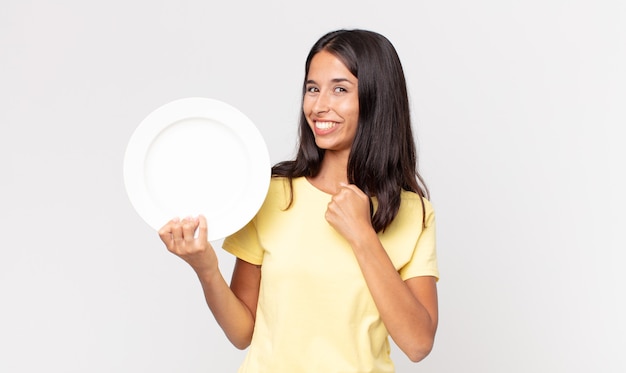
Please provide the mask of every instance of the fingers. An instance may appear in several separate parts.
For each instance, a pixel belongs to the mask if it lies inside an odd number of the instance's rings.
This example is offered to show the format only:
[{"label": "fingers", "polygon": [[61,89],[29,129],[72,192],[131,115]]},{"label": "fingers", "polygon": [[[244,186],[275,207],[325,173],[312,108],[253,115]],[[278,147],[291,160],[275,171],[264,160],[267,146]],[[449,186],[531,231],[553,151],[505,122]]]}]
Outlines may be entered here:
[{"label": "fingers", "polygon": [[193,232],[195,229],[195,225],[192,218],[187,218],[181,221],[179,218],[175,218],[166,223],[158,232],[159,236],[163,242],[169,248],[174,242],[178,242],[184,239],[189,236],[193,237]]},{"label": "fingers", "polygon": [[173,219],[158,231],[159,235],[169,251],[182,259],[190,265],[198,273],[204,273],[217,270],[217,258],[213,248],[207,239],[207,221],[205,217],[201,215],[197,217],[188,217],[182,220],[177,218]]},{"label": "fingers", "polygon": [[[200,222],[199,218],[188,217],[184,219],[175,218],[171,220],[158,231],[160,237],[170,251],[176,251],[176,248],[183,245],[185,241],[191,243],[195,238],[195,232],[198,227]],[[206,220],[203,216],[204,236],[206,240]]]},{"label": "fingers", "polygon": [[340,183],[340,187],[336,194],[333,195],[329,204],[329,208],[332,205],[339,205],[335,208],[340,208],[355,204],[363,204],[369,201],[369,197],[354,184],[350,184]]},{"label": "fingers", "polygon": [[174,233],[174,231],[179,220],[178,218],[174,218],[164,225],[158,232],[159,235],[161,239],[168,247],[172,244]]},{"label": "fingers", "polygon": [[186,241],[192,241],[195,237],[195,232],[198,225],[198,220],[197,218],[187,217],[182,221],[181,226],[182,235],[181,239],[185,240]]},{"label": "fingers", "polygon": [[183,234],[182,223],[180,219],[176,218],[172,220],[172,230],[171,228],[172,236],[172,240],[174,244],[176,244],[183,240]]},{"label": "fingers", "polygon": [[198,221],[198,239],[204,242],[208,241],[208,232],[207,223],[206,219],[204,215],[199,215],[197,219]]},{"label": "fingers", "polygon": [[368,198],[362,190],[355,185],[353,184],[348,184],[341,182],[340,184],[340,188],[337,194],[342,194],[340,193],[352,192],[356,194],[358,196],[362,198]]},{"label": "fingers", "polygon": [[331,224],[343,221],[343,222],[363,219],[370,217],[369,213],[370,198],[354,184],[350,184],[340,183],[340,188],[337,193],[333,195],[327,207],[326,218]]}]

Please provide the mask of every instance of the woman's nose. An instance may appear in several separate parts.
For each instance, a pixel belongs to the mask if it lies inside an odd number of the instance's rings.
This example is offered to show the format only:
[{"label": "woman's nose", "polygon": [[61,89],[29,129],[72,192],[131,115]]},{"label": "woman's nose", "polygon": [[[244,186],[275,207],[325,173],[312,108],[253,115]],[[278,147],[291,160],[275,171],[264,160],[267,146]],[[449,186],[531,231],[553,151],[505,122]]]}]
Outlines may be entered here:
[{"label": "woman's nose", "polygon": [[328,94],[321,93],[317,96],[313,109],[315,113],[324,113],[330,111],[330,101],[327,95]]}]

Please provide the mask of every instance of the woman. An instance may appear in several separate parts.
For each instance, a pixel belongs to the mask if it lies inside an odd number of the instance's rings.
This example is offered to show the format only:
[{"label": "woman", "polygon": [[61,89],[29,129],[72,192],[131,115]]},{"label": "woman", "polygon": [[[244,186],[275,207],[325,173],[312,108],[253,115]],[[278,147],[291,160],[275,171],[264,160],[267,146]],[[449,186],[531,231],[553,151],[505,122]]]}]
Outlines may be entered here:
[{"label": "woman", "polygon": [[203,217],[172,220],[158,232],[168,249],[188,262],[199,276],[208,305],[230,341],[240,349],[251,347],[239,372],[394,372],[389,355],[388,335],[412,361],[420,361],[431,351],[438,321],[434,214],[416,167],[416,153],[411,128],[405,79],[399,59],[392,44],[380,34],[362,30],[339,30],[323,36],[313,47],[306,60],[299,149],[295,160],[280,163],[272,168],[273,176],[266,200],[255,218],[242,229],[224,241],[224,249],[237,257],[230,288],[221,275],[214,250],[208,242],[206,221]]}]

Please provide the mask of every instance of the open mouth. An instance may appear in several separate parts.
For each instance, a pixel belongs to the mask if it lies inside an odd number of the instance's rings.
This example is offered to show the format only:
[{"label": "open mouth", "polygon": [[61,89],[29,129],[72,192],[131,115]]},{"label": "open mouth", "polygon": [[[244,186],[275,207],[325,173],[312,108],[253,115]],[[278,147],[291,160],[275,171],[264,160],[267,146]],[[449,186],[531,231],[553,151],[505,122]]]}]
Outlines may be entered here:
[{"label": "open mouth", "polygon": [[336,122],[326,121],[316,121],[315,123],[315,127],[318,129],[323,130],[327,130],[332,128],[336,126],[337,123]]}]

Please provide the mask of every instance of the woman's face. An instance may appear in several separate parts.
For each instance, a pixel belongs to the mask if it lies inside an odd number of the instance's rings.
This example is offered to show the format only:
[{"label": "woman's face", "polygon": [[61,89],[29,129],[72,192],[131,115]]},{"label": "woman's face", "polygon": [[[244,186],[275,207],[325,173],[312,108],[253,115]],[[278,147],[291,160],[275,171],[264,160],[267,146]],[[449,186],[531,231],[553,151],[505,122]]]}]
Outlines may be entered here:
[{"label": "woman's face", "polygon": [[303,103],[303,111],[309,125],[314,134],[317,146],[328,151],[349,152],[351,148],[357,130],[359,113],[358,86],[358,80],[337,57],[326,51],[321,51],[312,58],[306,80],[306,88]]}]

